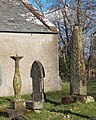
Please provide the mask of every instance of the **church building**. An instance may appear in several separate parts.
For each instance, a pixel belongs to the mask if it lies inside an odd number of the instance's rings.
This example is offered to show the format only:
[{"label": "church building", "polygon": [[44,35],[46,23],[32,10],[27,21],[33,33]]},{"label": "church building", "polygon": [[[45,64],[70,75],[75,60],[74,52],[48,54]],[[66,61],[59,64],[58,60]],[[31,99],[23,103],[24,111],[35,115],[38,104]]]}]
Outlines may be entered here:
[{"label": "church building", "polygon": [[32,6],[28,1],[29,0],[0,0],[0,96],[7,96],[12,95],[14,94],[13,85],[13,81],[15,69],[15,62],[9,57],[12,56],[16,56],[16,54],[19,56],[23,56],[19,63],[20,65],[20,72],[22,83],[22,94],[32,93],[32,79],[30,76],[31,68],[34,61],[37,60],[43,65],[45,73],[44,82],[44,91],[52,91],[60,89],[59,67],[58,56],[58,32],[55,26],[47,19],[40,13],[39,13],[37,9]]}]

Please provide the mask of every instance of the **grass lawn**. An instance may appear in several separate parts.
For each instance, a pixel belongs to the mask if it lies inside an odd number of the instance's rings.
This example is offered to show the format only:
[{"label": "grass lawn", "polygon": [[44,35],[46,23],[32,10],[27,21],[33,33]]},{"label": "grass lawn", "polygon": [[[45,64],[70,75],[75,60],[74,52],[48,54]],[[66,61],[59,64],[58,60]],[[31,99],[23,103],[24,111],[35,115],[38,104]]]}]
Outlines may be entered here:
[{"label": "grass lawn", "polygon": [[[47,99],[49,99],[49,101],[44,103],[44,109],[40,111],[36,112],[32,111],[25,116],[27,120],[96,120],[96,102],[92,103],[83,103],[79,102],[67,105],[60,104],[62,96],[70,94],[69,93],[69,83],[64,83],[64,87],[63,85],[62,90],[53,92],[47,92],[46,95]],[[88,94],[91,95],[95,96],[96,94],[96,81],[91,81],[87,83],[88,89]],[[0,109],[1,111],[9,106],[9,101],[14,97],[3,97],[5,98],[0,98]],[[23,95],[22,97],[26,100],[30,99],[32,97],[29,95]],[[0,119],[1,120],[11,120],[9,119],[5,118],[1,116]]]}]

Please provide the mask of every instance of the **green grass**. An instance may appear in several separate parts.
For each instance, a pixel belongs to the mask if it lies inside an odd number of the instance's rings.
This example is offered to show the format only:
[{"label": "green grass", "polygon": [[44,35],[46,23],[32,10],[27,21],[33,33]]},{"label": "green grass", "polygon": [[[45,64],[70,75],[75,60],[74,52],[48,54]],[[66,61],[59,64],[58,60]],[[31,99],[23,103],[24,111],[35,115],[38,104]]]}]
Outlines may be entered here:
[{"label": "green grass", "polygon": [[69,83],[67,83],[65,82],[62,86],[62,90],[56,91],[51,92],[53,91],[49,92],[47,92],[46,95],[48,99],[51,99],[56,101],[57,102],[61,102],[61,100],[62,96],[69,95],[70,91]]},{"label": "green grass", "polygon": [[[25,116],[27,120],[96,120],[96,102],[92,103],[83,103],[79,102],[70,104],[68,105],[60,104],[62,96],[68,95],[69,93],[69,83],[64,83],[62,86],[62,90],[57,91],[49,92],[46,93],[46,98],[51,100],[49,102],[45,102],[44,105],[44,109],[40,111],[37,113],[33,111],[32,111]],[[88,90],[88,94],[91,95],[95,96],[96,94],[96,81],[89,81],[87,82]],[[0,99],[0,107],[1,111],[9,106],[9,101],[14,97],[3,97],[1,98]],[[30,99],[31,97],[31,95],[23,95],[22,97],[26,100]],[[11,120],[6,118],[5,118],[1,116],[0,119],[1,120]],[[70,118],[70,119],[68,118],[69,116]]]},{"label": "green grass", "polygon": [[96,97],[96,80],[91,80],[87,82],[87,86],[88,92],[87,90],[88,95],[91,95]]}]

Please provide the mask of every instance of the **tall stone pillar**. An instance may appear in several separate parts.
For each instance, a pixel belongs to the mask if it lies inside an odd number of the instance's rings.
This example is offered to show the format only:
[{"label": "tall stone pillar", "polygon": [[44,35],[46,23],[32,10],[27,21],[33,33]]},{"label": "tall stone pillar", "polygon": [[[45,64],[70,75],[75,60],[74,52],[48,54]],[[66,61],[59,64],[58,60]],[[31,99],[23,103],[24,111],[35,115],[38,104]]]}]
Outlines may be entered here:
[{"label": "tall stone pillar", "polygon": [[19,69],[19,62],[21,58],[22,60],[23,56],[19,56],[15,55],[17,56],[11,56],[11,57],[15,62],[15,71],[13,81],[14,94],[14,98],[10,103],[10,107],[13,109],[24,109],[25,108],[25,104],[23,99],[21,97],[21,91],[22,83]]},{"label": "tall stone pillar", "polygon": [[14,100],[13,98],[10,102],[10,108],[5,110],[4,115],[6,117],[10,118],[11,119],[12,117],[12,120],[15,119],[13,120],[18,119],[20,118],[23,119],[22,115],[26,115],[27,111],[25,107],[25,103],[24,99],[22,99],[21,95],[21,91],[22,83],[20,73],[19,67],[19,63],[20,59],[22,59],[23,56],[19,56],[17,55],[15,56],[11,56],[11,57],[15,62],[15,71],[13,81],[14,95]]},{"label": "tall stone pillar", "polygon": [[84,46],[83,35],[81,26],[77,25],[76,24],[73,30],[72,37],[72,38],[70,42],[70,94],[73,95],[87,95],[86,79],[85,70],[84,54]]}]

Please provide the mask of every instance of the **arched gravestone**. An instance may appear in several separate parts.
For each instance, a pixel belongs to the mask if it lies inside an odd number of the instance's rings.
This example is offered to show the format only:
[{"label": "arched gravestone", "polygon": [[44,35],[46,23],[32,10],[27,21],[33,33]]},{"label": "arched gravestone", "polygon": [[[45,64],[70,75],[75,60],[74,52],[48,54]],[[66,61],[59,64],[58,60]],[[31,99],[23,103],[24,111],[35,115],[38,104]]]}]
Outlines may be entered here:
[{"label": "arched gravestone", "polygon": [[31,74],[33,89],[33,93],[32,94],[33,100],[40,101],[40,100],[44,100],[44,81],[45,73],[43,65],[37,60],[33,62],[31,70]]},{"label": "arched gravestone", "polygon": [[31,88],[33,88],[32,99],[27,101],[26,102],[26,108],[29,109],[34,110],[39,109],[43,109],[44,95],[44,80],[45,74],[43,65],[37,60],[35,61],[34,61],[31,68],[31,72],[30,76],[32,79],[32,83],[33,87]]}]

